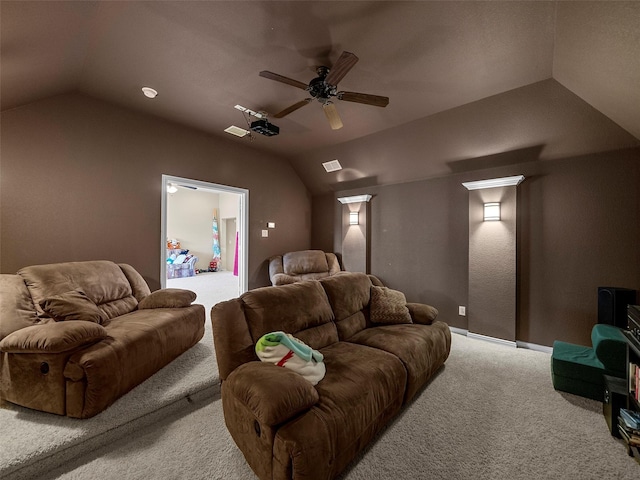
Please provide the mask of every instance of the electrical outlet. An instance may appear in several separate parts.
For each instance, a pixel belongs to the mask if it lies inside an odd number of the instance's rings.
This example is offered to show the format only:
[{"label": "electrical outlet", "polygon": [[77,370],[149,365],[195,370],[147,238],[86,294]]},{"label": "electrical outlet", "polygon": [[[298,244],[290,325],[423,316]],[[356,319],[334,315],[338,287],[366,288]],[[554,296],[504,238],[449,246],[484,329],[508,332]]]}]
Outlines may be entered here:
[{"label": "electrical outlet", "polygon": [[269,234],[268,230],[262,230],[262,237],[268,237],[269,235]]},{"label": "electrical outlet", "polygon": [[276,227],[275,222],[268,222],[268,225],[267,223],[268,228],[273,229]]},{"label": "electrical outlet", "polygon": [[459,306],[459,315],[462,316],[466,316],[466,307],[464,306]]}]

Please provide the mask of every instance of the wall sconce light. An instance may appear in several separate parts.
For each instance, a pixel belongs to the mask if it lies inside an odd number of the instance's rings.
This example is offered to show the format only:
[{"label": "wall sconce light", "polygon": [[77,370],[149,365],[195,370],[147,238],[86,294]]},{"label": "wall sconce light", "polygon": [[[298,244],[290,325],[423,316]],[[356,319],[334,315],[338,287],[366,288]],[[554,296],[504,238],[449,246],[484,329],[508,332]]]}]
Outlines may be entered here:
[{"label": "wall sconce light", "polygon": [[168,186],[167,184],[167,192],[171,194],[176,193],[178,190],[178,188],[174,185],[173,184],[169,184]]},{"label": "wall sconce light", "polygon": [[492,202],[490,203],[484,203],[484,221],[501,221],[500,210],[500,202]]},{"label": "wall sconce light", "polygon": [[349,214],[349,225],[358,225],[359,223],[359,213],[356,211],[350,211]]}]

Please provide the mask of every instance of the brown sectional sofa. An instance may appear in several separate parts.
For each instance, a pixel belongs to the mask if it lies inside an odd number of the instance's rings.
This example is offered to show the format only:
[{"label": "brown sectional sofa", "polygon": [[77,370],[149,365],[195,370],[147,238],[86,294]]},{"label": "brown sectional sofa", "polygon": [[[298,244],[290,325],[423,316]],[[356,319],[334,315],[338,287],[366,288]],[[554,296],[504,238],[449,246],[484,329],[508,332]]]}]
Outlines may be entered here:
[{"label": "brown sectional sofa", "polygon": [[[436,320],[437,310],[429,305],[406,303],[411,323],[395,324],[373,323],[370,316],[372,281],[366,274],[344,272],[318,281],[306,281],[289,285],[266,287],[247,292],[239,298],[214,305],[211,314],[215,347],[222,387],[222,402],[227,428],[253,470],[260,479],[333,479],[418,392],[442,366],[450,353],[451,335],[447,324]],[[260,336],[273,331],[285,331],[324,354],[326,376],[314,386],[294,371],[258,361],[254,347]]]},{"label": "brown sectional sofa", "polygon": [[106,261],[87,261],[25,267],[15,275],[0,274],[0,395],[4,400],[36,410],[79,418],[91,417],[104,410],[120,397],[197,343],[204,334],[205,309],[202,305],[191,305],[196,294],[187,290],[167,289],[151,293],[142,276],[132,266]]}]

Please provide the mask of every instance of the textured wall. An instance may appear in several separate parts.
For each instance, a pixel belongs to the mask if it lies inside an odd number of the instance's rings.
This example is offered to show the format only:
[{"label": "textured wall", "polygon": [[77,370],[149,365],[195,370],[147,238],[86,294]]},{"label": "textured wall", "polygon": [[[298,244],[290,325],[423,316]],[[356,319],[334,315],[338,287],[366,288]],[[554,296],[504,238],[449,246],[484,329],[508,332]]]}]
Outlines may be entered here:
[{"label": "textured wall", "polygon": [[[516,340],[551,346],[555,339],[589,345],[591,327],[597,322],[597,287],[604,285],[640,289],[640,194],[637,187],[640,182],[640,148],[547,161],[531,161],[530,151],[515,152],[509,155],[512,165],[421,181],[336,192],[336,196],[361,193],[374,194],[371,203],[371,272],[379,277],[389,286],[405,292],[408,300],[429,303],[440,309],[440,317],[454,327],[469,328],[467,317],[458,317],[457,306],[469,303],[469,192],[462,186],[462,182],[522,174],[527,178],[518,188],[516,289],[517,315]],[[339,237],[333,247],[339,249]]]},{"label": "textured wall", "polygon": [[[105,259],[130,263],[138,269],[154,289],[160,286],[160,260],[165,253],[160,251],[161,175],[166,174],[249,189],[249,287],[269,285],[267,259],[274,254],[310,247],[311,202],[306,188],[286,160],[248,148],[246,141],[220,139],[145,115],[136,113],[81,95],[64,95],[3,112],[2,119],[1,212],[2,236],[0,256],[2,273],[12,273],[26,265],[78,260]],[[261,231],[269,220],[278,224],[268,238],[261,238]]]},{"label": "textured wall", "polygon": [[[516,186],[469,191],[469,289],[467,314],[469,331],[514,342],[516,338],[516,190]],[[501,214],[501,221],[483,221],[484,204],[488,202],[500,202]]]},{"label": "textured wall", "polygon": [[[342,258],[344,269],[348,271],[357,272],[370,273],[370,233],[368,227],[368,202],[361,202],[359,203],[341,205],[342,231]],[[359,221],[358,225],[350,225],[350,212],[358,212],[359,216]]]}]

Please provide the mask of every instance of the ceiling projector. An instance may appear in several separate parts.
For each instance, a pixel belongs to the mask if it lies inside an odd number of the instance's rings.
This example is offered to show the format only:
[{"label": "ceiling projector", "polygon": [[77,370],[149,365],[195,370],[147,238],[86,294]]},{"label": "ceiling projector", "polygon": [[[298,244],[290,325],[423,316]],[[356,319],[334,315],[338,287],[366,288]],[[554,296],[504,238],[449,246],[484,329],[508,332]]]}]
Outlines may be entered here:
[{"label": "ceiling projector", "polygon": [[267,136],[274,136],[279,134],[279,128],[275,125],[270,123],[265,119],[262,119],[251,122],[250,129],[255,132]]}]

